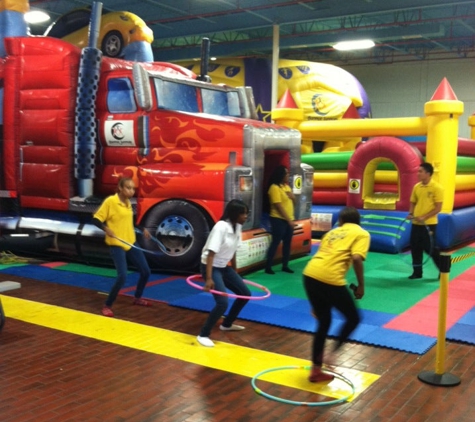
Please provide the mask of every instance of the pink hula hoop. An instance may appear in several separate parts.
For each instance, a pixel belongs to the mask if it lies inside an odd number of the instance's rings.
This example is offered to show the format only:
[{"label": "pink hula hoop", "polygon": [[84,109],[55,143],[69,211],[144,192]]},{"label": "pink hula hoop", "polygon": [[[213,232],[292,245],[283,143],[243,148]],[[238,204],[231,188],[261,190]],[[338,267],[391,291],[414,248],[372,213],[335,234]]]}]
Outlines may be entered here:
[{"label": "pink hula hoop", "polygon": [[[209,293],[216,294],[229,297],[230,298],[242,299],[255,300],[261,300],[269,297],[271,294],[270,290],[264,286],[248,280],[243,279],[244,283],[255,287],[265,292],[267,294],[260,296],[246,296],[238,295],[231,293],[223,292],[215,290],[210,290]],[[204,281],[199,273],[194,275],[190,276],[185,280],[189,285],[199,290],[203,290],[203,287],[195,282],[198,281],[204,282]]]}]

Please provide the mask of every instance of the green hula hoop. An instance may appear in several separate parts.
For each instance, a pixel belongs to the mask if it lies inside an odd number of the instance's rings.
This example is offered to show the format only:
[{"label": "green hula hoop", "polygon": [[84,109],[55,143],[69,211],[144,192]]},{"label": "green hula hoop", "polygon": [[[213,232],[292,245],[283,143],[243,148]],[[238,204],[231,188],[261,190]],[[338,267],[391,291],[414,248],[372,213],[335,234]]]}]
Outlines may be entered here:
[{"label": "green hula hoop", "polygon": [[303,369],[308,370],[312,368],[309,366],[283,366],[281,367],[277,367],[264,370],[260,372],[252,378],[251,383],[253,388],[256,393],[265,397],[272,400],[283,403],[288,404],[300,406],[324,406],[337,404],[346,401],[355,394],[356,390],[354,384],[347,378],[335,372],[328,370],[324,371],[333,375],[337,378],[345,382],[351,389],[351,393],[346,396],[342,398],[323,402],[311,402],[295,401],[282,398],[272,395],[263,391],[255,385],[258,378],[265,374],[272,372],[291,369]]}]

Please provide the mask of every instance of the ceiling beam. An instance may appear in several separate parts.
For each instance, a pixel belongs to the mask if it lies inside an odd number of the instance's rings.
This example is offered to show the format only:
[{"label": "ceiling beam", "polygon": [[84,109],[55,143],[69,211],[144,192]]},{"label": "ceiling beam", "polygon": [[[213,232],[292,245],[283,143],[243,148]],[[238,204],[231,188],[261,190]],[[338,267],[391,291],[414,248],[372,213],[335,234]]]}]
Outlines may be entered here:
[{"label": "ceiling beam", "polygon": [[[378,42],[384,42],[402,38],[442,37],[444,34],[444,30],[442,26],[437,24],[422,24],[422,25],[374,30],[352,31],[345,30],[338,33],[314,34],[283,36],[280,39],[280,49],[322,47],[330,47],[337,42],[352,39],[357,39],[370,38]],[[211,55],[218,57],[232,57],[246,55],[251,51],[255,52],[257,50],[269,53],[272,51],[272,37],[228,42],[214,42],[213,37],[210,37],[211,43]],[[200,57],[200,49],[201,45],[199,41],[194,45],[160,45],[160,41],[155,41],[153,44],[154,55],[156,60],[165,61],[176,61],[193,59]]]}]

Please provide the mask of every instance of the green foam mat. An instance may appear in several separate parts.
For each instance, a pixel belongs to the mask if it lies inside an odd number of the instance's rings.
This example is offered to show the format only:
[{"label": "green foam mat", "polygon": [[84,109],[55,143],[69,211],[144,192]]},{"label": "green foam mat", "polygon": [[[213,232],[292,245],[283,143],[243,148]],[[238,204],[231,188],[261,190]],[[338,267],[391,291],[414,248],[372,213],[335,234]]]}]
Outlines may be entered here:
[{"label": "green foam mat", "polygon": [[[424,279],[409,280],[408,276],[412,273],[412,268],[402,256],[374,252],[370,252],[365,262],[365,295],[363,299],[358,301],[360,307],[367,310],[397,314],[402,313],[435,291],[439,289],[438,271],[432,261],[427,262],[424,267]],[[263,270],[252,273],[249,278],[258,283],[266,286],[274,294],[304,299],[306,296],[302,281],[302,272],[311,257],[304,257],[291,261],[290,266],[295,271],[294,275],[286,273],[280,271],[280,265],[274,265],[275,275],[268,275]],[[475,249],[467,247],[451,254],[453,262],[450,272],[450,278],[453,279],[475,264]],[[351,268],[346,276],[349,284],[356,283],[356,278]],[[459,260],[458,257],[464,258]]]}]

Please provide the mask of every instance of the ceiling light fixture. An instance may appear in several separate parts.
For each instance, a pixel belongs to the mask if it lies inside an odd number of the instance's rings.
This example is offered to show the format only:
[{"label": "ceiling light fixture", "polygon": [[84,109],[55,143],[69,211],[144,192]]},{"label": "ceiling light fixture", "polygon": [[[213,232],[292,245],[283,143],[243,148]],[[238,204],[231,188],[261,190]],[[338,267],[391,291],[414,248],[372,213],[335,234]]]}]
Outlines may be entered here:
[{"label": "ceiling light fixture", "polygon": [[334,45],[333,46],[334,49],[342,51],[346,51],[371,48],[375,46],[375,44],[372,40],[366,39],[368,40],[363,40],[347,41],[339,42]]},{"label": "ceiling light fixture", "polygon": [[30,24],[33,24],[45,22],[49,20],[50,20],[50,16],[46,13],[42,11],[30,11],[26,13],[24,17],[26,22]]}]

